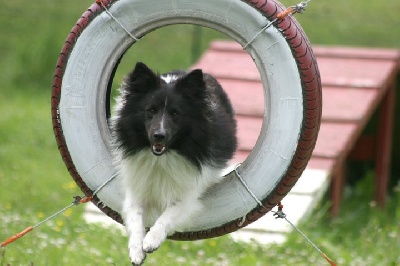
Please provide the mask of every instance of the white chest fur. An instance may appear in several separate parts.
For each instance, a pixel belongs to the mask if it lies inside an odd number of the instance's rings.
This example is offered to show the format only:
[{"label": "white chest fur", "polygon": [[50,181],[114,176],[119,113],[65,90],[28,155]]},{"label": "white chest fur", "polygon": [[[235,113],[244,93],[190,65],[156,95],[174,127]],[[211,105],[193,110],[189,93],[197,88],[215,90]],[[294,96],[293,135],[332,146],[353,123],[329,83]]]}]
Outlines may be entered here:
[{"label": "white chest fur", "polygon": [[144,217],[145,223],[149,225],[153,223],[157,218],[167,207],[182,201],[187,201],[188,204],[198,205],[199,198],[206,188],[220,180],[218,171],[210,166],[202,166],[201,171],[188,160],[174,151],[170,151],[162,156],[156,156],[152,154],[150,150],[146,150],[127,158],[122,161],[120,172],[127,197],[131,198],[142,205],[145,211]]}]

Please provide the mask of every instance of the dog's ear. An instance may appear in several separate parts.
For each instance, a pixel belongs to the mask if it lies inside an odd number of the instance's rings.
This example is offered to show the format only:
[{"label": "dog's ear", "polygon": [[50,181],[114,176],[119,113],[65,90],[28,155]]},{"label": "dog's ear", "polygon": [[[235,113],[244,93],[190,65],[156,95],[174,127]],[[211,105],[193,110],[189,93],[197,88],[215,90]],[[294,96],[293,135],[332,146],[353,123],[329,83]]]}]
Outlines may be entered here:
[{"label": "dog's ear", "polygon": [[159,84],[159,78],[157,74],[156,74],[142,62],[137,62],[137,63],[134,69],[127,77],[125,81],[126,89],[131,92],[138,93],[146,93],[151,91],[157,88]]},{"label": "dog's ear", "polygon": [[204,97],[206,85],[204,80],[204,76],[202,70],[200,69],[196,69],[185,75],[185,76],[178,80],[176,87],[179,92],[187,96],[196,97]]}]

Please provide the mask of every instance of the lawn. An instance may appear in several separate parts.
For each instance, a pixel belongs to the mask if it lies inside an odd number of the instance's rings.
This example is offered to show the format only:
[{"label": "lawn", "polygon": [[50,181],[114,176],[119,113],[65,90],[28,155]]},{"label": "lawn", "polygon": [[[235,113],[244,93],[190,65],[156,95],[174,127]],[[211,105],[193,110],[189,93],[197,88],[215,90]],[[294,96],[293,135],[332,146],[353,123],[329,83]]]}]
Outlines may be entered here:
[{"label": "lawn", "polygon": [[[39,2],[16,0],[10,1],[0,0],[0,156],[0,241],[36,223],[69,204],[73,196],[81,194],[69,175],[59,155],[52,131],[50,109],[50,93],[54,68],[60,49],[69,31],[79,17],[93,1],[79,0],[64,2],[45,0]],[[329,202],[325,198],[313,213],[299,227],[325,252],[340,265],[400,265],[400,207],[400,187],[392,188],[386,210],[379,210],[371,200],[373,192],[373,173],[367,169],[364,177],[346,190],[341,216],[333,221],[328,214]],[[105,229],[96,225],[86,223],[82,218],[83,206],[77,206],[43,225],[5,249],[0,249],[0,266],[11,265],[128,265],[127,240],[123,233],[115,229]],[[400,2],[396,0],[315,1],[310,2],[305,13],[297,16],[313,44],[389,47],[400,47],[398,28],[400,21],[396,10],[400,10]],[[203,241],[187,242],[168,241],[156,252],[148,256],[147,265],[327,265],[326,261],[316,252],[296,233],[292,233],[283,245],[259,245],[255,243],[236,243],[228,236]],[[185,68],[192,64],[199,52],[192,52],[193,25],[174,27],[174,35],[166,28],[149,35],[143,44],[138,44],[137,49],[140,53],[129,52],[124,58],[115,79],[117,85],[126,71],[138,60],[144,61],[161,72],[178,67]],[[214,31],[202,29],[199,51],[204,50],[212,39],[225,37]],[[281,1],[286,5],[297,4],[296,0]],[[180,43],[180,48],[176,49],[176,42]],[[158,47],[163,42],[163,49]]]}]

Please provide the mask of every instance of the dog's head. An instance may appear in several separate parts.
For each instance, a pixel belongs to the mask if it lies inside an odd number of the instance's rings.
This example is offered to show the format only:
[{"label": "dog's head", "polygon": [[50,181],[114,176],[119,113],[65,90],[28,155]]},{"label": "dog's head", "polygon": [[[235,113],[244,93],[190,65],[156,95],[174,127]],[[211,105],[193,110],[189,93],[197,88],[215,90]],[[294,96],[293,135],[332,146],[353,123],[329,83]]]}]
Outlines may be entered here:
[{"label": "dog's head", "polygon": [[203,72],[200,70],[194,70],[188,73],[180,72],[172,72],[164,76],[160,76],[156,74],[144,64],[139,62],[136,65],[134,70],[130,73],[126,82],[126,88],[129,94],[127,100],[131,97],[139,108],[139,112],[150,147],[154,155],[160,156],[175,146],[177,141],[181,142],[185,135],[191,134],[191,127],[193,118],[200,115],[198,109],[193,109],[193,105],[200,105],[205,102],[205,83],[203,79]]}]

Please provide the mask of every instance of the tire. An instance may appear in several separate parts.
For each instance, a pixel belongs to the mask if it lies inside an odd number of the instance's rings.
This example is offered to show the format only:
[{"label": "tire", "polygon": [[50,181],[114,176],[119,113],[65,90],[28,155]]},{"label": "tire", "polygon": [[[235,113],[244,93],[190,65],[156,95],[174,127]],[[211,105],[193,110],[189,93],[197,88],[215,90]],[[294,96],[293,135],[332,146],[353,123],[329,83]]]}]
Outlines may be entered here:
[{"label": "tire", "polygon": [[[238,169],[243,179],[263,205],[259,206],[240,181],[234,171],[228,174],[221,183],[206,192],[202,200],[206,207],[195,219],[195,223],[188,231],[175,233],[171,239],[188,240],[201,239],[224,235],[245,226],[259,218],[276,206],[295,184],[305,168],[316,142],[321,118],[321,86],[318,68],[309,42],[302,29],[291,15],[277,22],[254,40],[246,49],[258,68],[264,88],[265,106],[263,126],[254,149]],[[58,60],[54,76],[52,95],[52,115],[54,132],[61,155],[72,177],[85,194],[89,196],[115,173],[112,163],[110,136],[107,120],[109,109],[110,84],[120,59],[128,48],[134,49],[134,40],[103,10],[102,6],[95,3],[83,14],[68,36]],[[157,28],[178,23],[186,23],[204,26],[223,32],[244,46],[269,22],[276,18],[277,14],[285,9],[275,0],[248,1],[214,0],[165,0],[161,1],[141,0],[102,1],[109,10],[137,39]],[[122,223],[120,215],[122,196],[117,180],[112,180],[95,195],[93,201],[102,211],[115,220]]]}]

